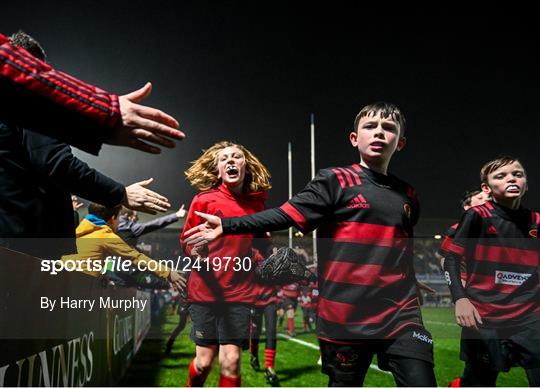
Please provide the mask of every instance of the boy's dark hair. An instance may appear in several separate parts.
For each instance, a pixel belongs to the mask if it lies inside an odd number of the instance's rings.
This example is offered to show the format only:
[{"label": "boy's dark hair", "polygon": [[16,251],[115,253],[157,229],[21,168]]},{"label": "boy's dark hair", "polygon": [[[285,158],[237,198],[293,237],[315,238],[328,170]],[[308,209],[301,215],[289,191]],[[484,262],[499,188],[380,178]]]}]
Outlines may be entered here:
[{"label": "boy's dark hair", "polygon": [[472,190],[466,191],[463,195],[461,200],[460,203],[461,207],[468,206],[470,206],[472,201],[472,197],[482,192],[482,191],[478,189],[474,189]]},{"label": "boy's dark hair", "polygon": [[399,124],[400,135],[398,136],[403,137],[404,135],[406,125],[406,121],[404,116],[396,105],[386,102],[375,102],[375,103],[364,106],[361,110],[357,115],[354,121],[354,129],[355,133],[358,129],[358,126],[360,119],[366,116],[376,116],[379,112],[384,119],[390,117]]},{"label": "boy's dark hair", "polygon": [[9,37],[12,44],[16,46],[20,47],[26,50],[35,57],[43,61],[47,60],[46,59],[46,55],[44,50],[39,43],[32,37],[24,32],[20,30]]},{"label": "boy's dark hair", "polygon": [[107,222],[114,216],[118,217],[118,215],[123,205],[117,205],[111,208],[108,208],[99,204],[94,203],[90,203],[88,210],[88,213],[93,215]]},{"label": "boy's dark hair", "polygon": [[507,155],[503,155],[505,156],[500,156],[493,160],[489,161],[482,166],[480,173],[480,179],[481,183],[488,183],[488,175],[494,171],[500,168],[513,163],[516,162],[520,163],[523,167],[523,165],[517,158]]}]

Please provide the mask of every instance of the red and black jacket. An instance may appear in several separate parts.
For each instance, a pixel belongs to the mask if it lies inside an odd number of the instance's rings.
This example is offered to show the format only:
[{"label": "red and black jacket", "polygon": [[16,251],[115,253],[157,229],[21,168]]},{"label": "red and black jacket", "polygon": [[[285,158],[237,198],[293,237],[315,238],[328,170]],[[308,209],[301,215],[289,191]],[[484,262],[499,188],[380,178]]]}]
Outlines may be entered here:
[{"label": "red and black jacket", "polygon": [[[245,233],[237,236],[225,236],[216,240],[209,244],[210,271],[207,271],[206,264],[202,265],[202,270],[193,269],[189,278],[187,302],[233,302],[254,304],[258,295],[254,286],[255,282],[255,269],[257,258],[253,253],[256,235],[252,233]],[[223,217],[228,216],[239,216],[251,214],[264,209],[264,202],[267,196],[266,192],[252,193],[244,195],[238,195],[230,191],[225,184],[217,188],[203,192],[195,196],[191,204],[184,227],[184,231],[202,223],[202,219],[194,213],[198,211]],[[228,269],[224,271],[224,266],[219,270],[213,270],[212,261],[215,257],[220,258],[230,257],[251,260],[251,271],[240,270],[236,272],[233,268],[232,262]],[[187,255],[191,255],[191,248],[182,242],[182,247]]]},{"label": "red and black jacket", "polygon": [[413,263],[412,239],[414,226],[418,219],[419,207],[414,189],[394,176],[386,176],[355,164],[349,166],[324,169],[299,193],[279,208],[269,210],[246,217],[222,218],[223,232],[229,234],[285,229],[293,225],[305,233],[317,228],[320,241],[318,271],[319,284],[318,321],[317,326],[319,338],[336,342],[353,342],[367,338],[391,338],[406,330],[423,327],[417,294]]},{"label": "red and black jacket", "polygon": [[[445,248],[445,273],[453,299],[468,298],[478,310],[486,327],[500,327],[521,325],[540,320],[540,290],[538,270],[540,263],[540,241],[537,237],[540,220],[540,213],[521,208],[516,210],[510,209],[493,202],[488,202],[483,205],[471,208],[463,215],[451,244]],[[467,280],[464,288],[460,280],[460,263],[464,259],[466,263]]]},{"label": "red and black jacket", "polygon": [[0,120],[11,125],[16,125],[44,133],[89,152],[97,155],[104,140],[109,135],[109,130],[119,124],[120,114],[118,96],[86,83],[53,68],[46,63],[36,58],[22,48],[12,45],[8,38],[0,33],[0,87],[2,91],[0,95]]}]

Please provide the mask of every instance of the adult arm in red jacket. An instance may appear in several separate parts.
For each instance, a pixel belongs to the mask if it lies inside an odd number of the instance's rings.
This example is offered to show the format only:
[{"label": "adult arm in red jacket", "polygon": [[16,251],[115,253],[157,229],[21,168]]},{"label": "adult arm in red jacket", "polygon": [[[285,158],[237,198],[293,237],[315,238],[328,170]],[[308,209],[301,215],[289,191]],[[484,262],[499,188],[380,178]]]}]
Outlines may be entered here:
[{"label": "adult arm in red jacket", "polygon": [[178,130],[179,124],[173,117],[161,111],[138,103],[150,94],[152,86],[149,82],[140,89],[121,97],[86,83],[53,68],[49,65],[33,56],[22,48],[13,45],[7,37],[0,33],[0,118],[28,128],[32,128],[94,154],[98,154],[103,143],[130,147],[152,153],[160,153],[160,148],[149,143],[171,148],[176,145],[172,139],[181,140],[185,137],[184,133]]}]

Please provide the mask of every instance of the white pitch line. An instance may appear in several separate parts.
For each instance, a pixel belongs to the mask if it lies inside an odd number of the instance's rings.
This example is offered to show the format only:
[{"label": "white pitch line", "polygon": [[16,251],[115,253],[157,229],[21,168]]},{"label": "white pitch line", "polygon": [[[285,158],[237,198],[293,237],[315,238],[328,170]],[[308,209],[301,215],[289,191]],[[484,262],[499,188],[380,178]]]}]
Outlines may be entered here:
[{"label": "white pitch line", "polygon": [[460,327],[456,324],[458,323],[452,323],[436,321],[425,321],[425,323],[432,324],[448,326]]},{"label": "white pitch line", "polygon": [[[318,351],[320,350],[319,346],[315,345],[316,344],[311,343],[295,338],[289,336],[278,332],[277,336],[302,345],[312,349],[314,349]],[[390,372],[382,370],[377,366],[374,364],[370,364],[370,368],[382,373],[391,374]]]}]

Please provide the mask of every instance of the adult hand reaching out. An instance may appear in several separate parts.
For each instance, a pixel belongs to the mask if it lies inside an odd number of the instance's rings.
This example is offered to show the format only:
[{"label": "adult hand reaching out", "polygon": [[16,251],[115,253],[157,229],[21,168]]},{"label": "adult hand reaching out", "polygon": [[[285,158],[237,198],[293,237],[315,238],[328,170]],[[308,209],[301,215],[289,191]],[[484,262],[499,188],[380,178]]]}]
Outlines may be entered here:
[{"label": "adult hand reaching out", "polygon": [[148,186],[153,182],[153,178],[151,178],[146,180],[135,183],[125,188],[125,196],[122,204],[126,207],[133,210],[145,212],[151,214],[155,214],[158,212],[164,212],[171,207],[167,198],[153,191],[146,188]]},{"label": "adult hand reaching out", "polygon": [[131,93],[119,97],[119,105],[121,116],[121,122],[117,128],[113,129],[112,133],[104,142],[108,144],[126,146],[146,152],[156,154],[161,152],[161,148],[148,144],[147,142],[170,148],[175,148],[175,142],[170,139],[181,140],[186,136],[183,132],[178,130],[179,124],[176,119],[160,110],[143,105],[137,104],[148,96],[152,89],[152,85],[149,81],[145,86]]}]

